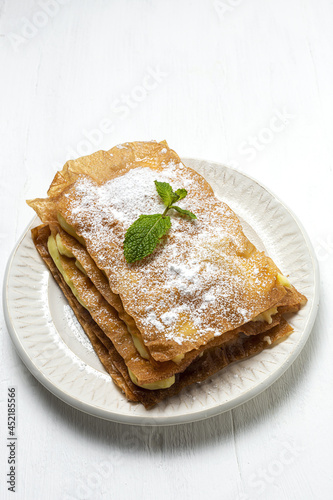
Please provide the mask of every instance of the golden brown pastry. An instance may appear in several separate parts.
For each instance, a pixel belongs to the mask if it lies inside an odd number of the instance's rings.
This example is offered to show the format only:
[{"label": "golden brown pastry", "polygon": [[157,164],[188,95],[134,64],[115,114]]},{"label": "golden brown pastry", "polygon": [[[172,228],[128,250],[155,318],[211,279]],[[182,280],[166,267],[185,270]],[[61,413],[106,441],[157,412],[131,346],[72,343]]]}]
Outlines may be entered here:
[{"label": "golden brown pastry", "polygon": [[[282,317],[283,313],[297,311],[306,300],[283,276],[272,260],[257,249],[245,236],[238,218],[227,205],[217,199],[207,181],[196,172],[182,164],[177,154],[164,142],[129,143],[66,163],[62,171],[57,173],[48,192],[48,198],[29,201],[45,225],[33,230],[34,243],[66,296],[104,365],[129,399],[140,401],[148,407],[195,381],[203,380],[232,361],[254,354],[290,333],[291,329]],[[172,227],[153,253],[141,260],[129,264],[125,259],[123,246],[126,230],[142,214],[162,213],[163,205],[154,185],[155,180],[171,184],[174,189],[187,189],[186,204],[198,219],[189,221],[176,212],[172,214]]]}]

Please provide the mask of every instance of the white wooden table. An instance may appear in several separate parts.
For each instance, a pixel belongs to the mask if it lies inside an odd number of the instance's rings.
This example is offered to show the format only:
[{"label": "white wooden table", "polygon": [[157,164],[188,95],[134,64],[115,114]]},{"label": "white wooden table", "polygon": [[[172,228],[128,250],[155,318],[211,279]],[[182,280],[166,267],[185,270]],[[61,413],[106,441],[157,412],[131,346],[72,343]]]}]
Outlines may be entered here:
[{"label": "white wooden table", "polygon": [[[2,73],[0,82],[1,192],[1,277],[12,248],[33,215],[24,199],[44,195],[56,170],[68,159],[131,140],[165,139],[180,155],[215,160],[231,165],[261,181],[279,196],[299,217],[313,241],[321,271],[321,307],[311,337],[297,361],[272,387],[245,405],[207,421],[167,428],[140,428],[103,421],[76,411],[53,396],[34,379],[17,356],[2,319],[0,497],[35,500],[110,499],[217,499],[324,500],[333,498],[332,421],[333,414],[332,299],[333,232],[332,228],[333,46],[333,3],[328,0],[210,0],[125,0],[0,0],[0,48]],[[8,452],[6,445],[7,388],[17,387],[18,440],[16,494],[7,490]]]}]

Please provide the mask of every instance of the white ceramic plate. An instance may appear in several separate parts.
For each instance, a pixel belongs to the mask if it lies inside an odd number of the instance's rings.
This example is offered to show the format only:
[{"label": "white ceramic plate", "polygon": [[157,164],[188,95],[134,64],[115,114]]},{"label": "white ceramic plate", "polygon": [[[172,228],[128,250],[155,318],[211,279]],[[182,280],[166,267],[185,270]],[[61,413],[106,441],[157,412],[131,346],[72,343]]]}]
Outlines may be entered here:
[{"label": "white ceramic plate", "polygon": [[196,384],[182,391],[179,395],[162,402],[149,412],[142,405],[129,403],[116,387],[102,366],[68,304],[34,248],[30,234],[30,228],[39,223],[36,217],[15,248],[8,263],[4,284],[4,311],[9,332],[21,358],[31,372],[45,387],[62,400],[80,410],[105,419],[131,424],[146,425],[168,425],[199,420],[227,411],[247,401],[261,392],[279,378],[295,359],[305,344],[314,322],[318,307],[318,270],[312,246],[303,228],[291,213],[275,196],[253,179],[237,171],[216,163],[184,158],[184,163],[201,173],[211,184],[217,196],[227,203],[237,214],[241,220],[245,232],[258,248],[266,250],[283,272],[299,290],[308,297],[307,305],[291,320],[294,331],[288,339],[250,359],[232,365],[200,384]]}]

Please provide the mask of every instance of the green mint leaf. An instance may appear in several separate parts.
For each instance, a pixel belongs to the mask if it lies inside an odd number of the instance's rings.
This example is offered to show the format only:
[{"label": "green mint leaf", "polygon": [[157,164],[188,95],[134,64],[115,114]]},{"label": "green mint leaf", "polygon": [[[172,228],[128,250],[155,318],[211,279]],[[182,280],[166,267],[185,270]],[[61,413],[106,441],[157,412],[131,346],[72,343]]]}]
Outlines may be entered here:
[{"label": "green mint leaf", "polygon": [[153,252],[157,245],[161,237],[162,237],[167,233],[171,226],[170,216],[164,216],[161,214],[155,214],[153,215],[141,215],[128,229],[125,235],[124,246],[124,254],[127,262],[131,263],[144,258]]},{"label": "green mint leaf", "polygon": [[178,200],[174,200],[176,201],[180,200],[186,197],[187,193],[187,190],[183,188],[181,189],[177,189],[174,193],[178,195]]},{"label": "green mint leaf", "polygon": [[173,191],[171,185],[165,182],[160,182],[155,180],[154,182],[155,182],[156,189],[163,202],[166,207],[168,207],[173,203],[179,200],[179,196],[175,193]]},{"label": "green mint leaf", "polygon": [[193,219],[197,218],[192,212],[173,205],[173,203],[186,197],[187,193],[186,189],[177,189],[175,193],[170,184],[166,182],[162,182],[154,180],[157,192],[161,198],[166,208],[162,214],[142,215],[130,226],[126,232],[123,246],[124,250],[124,255],[128,263],[132,263],[136,261],[140,260],[149,255],[154,251],[160,239],[167,233],[171,226],[171,222],[170,217],[166,215],[169,210],[173,208],[178,212]]},{"label": "green mint leaf", "polygon": [[178,212],[183,215],[185,215],[191,218],[192,219],[197,219],[196,215],[189,211],[181,208],[177,206],[173,205],[169,208],[175,209]]}]

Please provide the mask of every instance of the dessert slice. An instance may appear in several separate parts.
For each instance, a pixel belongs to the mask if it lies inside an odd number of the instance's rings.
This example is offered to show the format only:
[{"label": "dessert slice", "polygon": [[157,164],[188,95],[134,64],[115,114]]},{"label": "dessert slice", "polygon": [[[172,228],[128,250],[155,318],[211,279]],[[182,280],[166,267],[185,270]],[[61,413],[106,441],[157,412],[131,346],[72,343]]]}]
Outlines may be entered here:
[{"label": "dessert slice", "polygon": [[[281,315],[297,311],[307,300],[287,280],[268,256],[257,250],[244,234],[238,218],[227,205],[217,199],[208,183],[198,174],[181,163],[180,158],[164,143],[130,143],[69,162],[56,174],[46,198],[28,201],[45,224],[31,230],[35,245],[69,302],[101,361],[116,383],[131,401],[139,401],[149,408],[164,398],[177,393],[185,386],[205,379],[231,362],[248,357],[284,339],[293,330]],[[124,242],[126,231],[139,216],[163,213],[163,204],[155,186],[155,181],[186,195],[186,206],[196,213],[196,219],[184,220],[184,206],[170,216],[170,229],[152,254],[137,262],[129,263],[124,256]],[[177,203],[182,204],[183,194]]]},{"label": "dessert slice", "polygon": [[[175,152],[168,148],[167,143],[127,143],[108,152],[102,152],[67,163],[51,184],[48,198],[29,201],[44,223],[58,224],[85,246],[87,253],[107,280],[114,299],[114,306],[125,322],[131,323],[149,356],[151,364],[188,360],[189,353],[205,350],[206,346],[223,342],[231,332],[251,322],[259,331],[266,318],[270,321],[279,312],[278,305],[288,293],[280,272],[271,259],[257,250],[244,234],[238,218],[227,205],[217,199],[208,183],[197,173],[183,165]],[[142,214],[162,213],[163,205],[155,189],[154,180],[170,183],[174,189],[187,189],[186,205],[198,218],[189,222],[176,212],[172,217],[172,227],[162,242],[153,253],[141,261],[129,264],[124,257],[123,244],[127,228]]]}]

